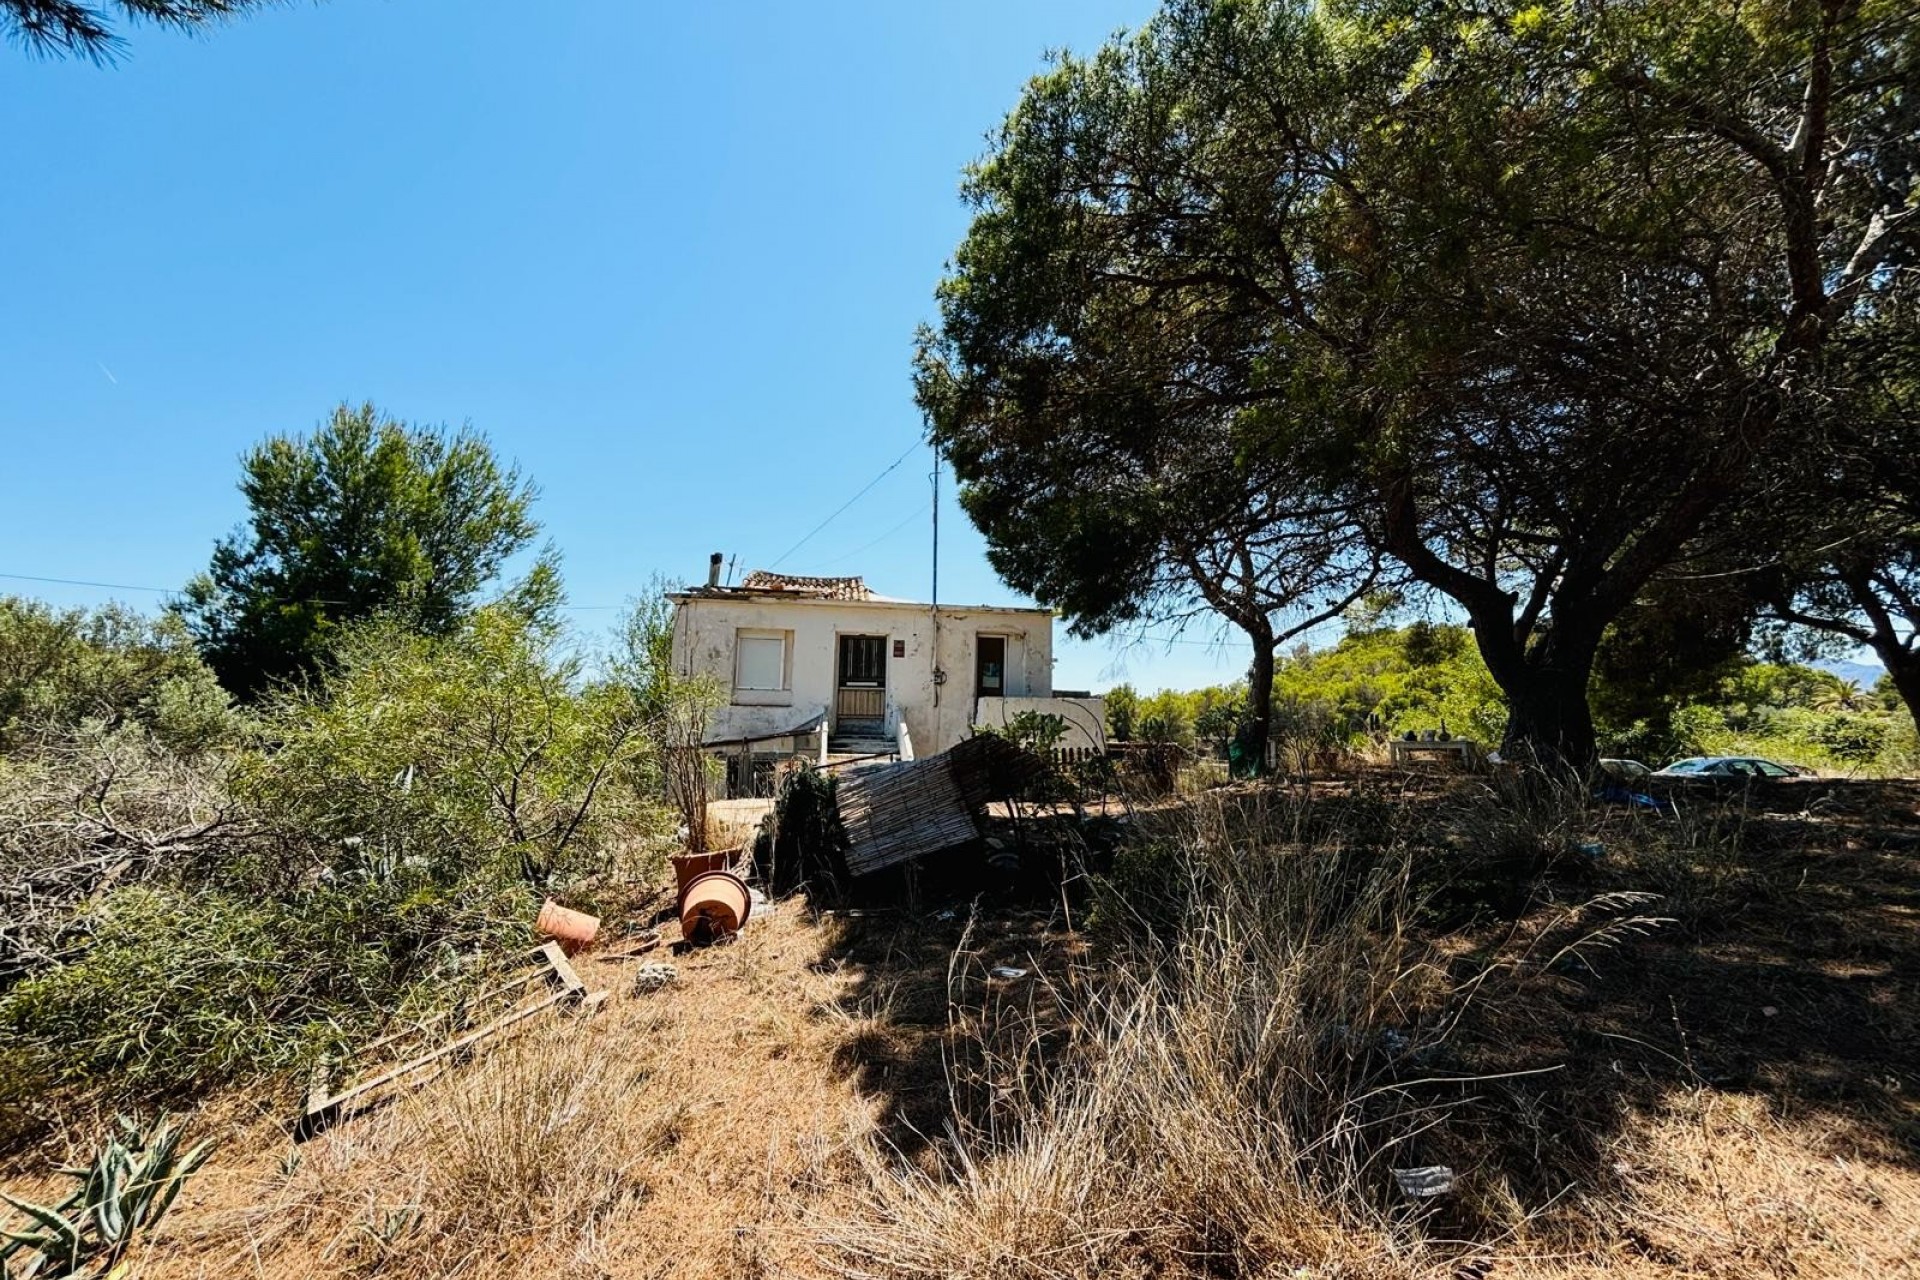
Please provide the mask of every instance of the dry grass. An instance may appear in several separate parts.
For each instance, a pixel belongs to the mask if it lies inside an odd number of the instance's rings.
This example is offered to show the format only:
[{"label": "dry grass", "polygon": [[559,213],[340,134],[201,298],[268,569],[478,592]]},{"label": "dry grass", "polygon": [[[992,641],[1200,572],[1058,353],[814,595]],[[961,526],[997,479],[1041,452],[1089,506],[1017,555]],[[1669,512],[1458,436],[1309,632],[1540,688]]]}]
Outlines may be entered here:
[{"label": "dry grass", "polygon": [[[1501,1274],[1894,1275],[1911,1263],[1919,1182],[1898,1115],[1774,1104],[1706,1084],[1667,981],[1711,1004],[1721,957],[1701,936],[1777,898],[1740,814],[1718,829],[1697,818],[1636,828],[1548,790],[1491,797],[1471,788],[1409,804],[1353,788],[1333,812],[1307,794],[1213,797],[1175,812],[1175,827],[1148,839],[1165,855],[1150,875],[1128,877],[1126,941],[1097,972],[1054,985],[1044,1015],[971,1021],[982,1082],[969,1080],[943,1162],[873,1153],[864,1212],[829,1235],[848,1274],[906,1277],[1277,1276],[1469,1275],[1497,1259]],[[1459,1173],[1451,1195],[1423,1204],[1397,1194],[1392,1168],[1444,1163]],[[1778,919],[1757,920],[1746,949],[1795,951],[1794,925],[1816,924],[1806,904],[1779,903]],[[1875,996],[1895,1049],[1914,1040],[1898,1001]],[[1681,901],[1688,925],[1665,915],[1663,895],[1631,887],[1653,871]],[[1796,1080],[1788,1030],[1775,1026],[1781,1082]],[[1864,1060],[1832,1074],[1869,1077],[1885,1067]],[[1175,909],[1141,891],[1156,873]],[[1158,922],[1159,944],[1140,943],[1142,927]],[[1613,848],[1606,870],[1583,850]]]},{"label": "dry grass", "polygon": [[[1161,809],[1115,874],[1126,894],[1074,906],[1076,933],[1056,907],[815,918],[787,903],[729,946],[672,958],[681,981],[653,995],[628,994],[631,963],[584,961],[584,977],[617,993],[595,1020],[545,1020],[405,1097],[295,1149],[272,1116],[233,1098],[198,1118],[196,1133],[223,1132],[223,1147],[139,1262],[138,1277],[451,1276],[1275,1277],[1279,1280],[1467,1276],[1548,1278],[1920,1275],[1920,1168],[1913,1060],[1920,1049],[1920,873],[1910,837],[1920,817],[1908,792],[1840,793],[1795,811],[1645,821],[1528,796],[1359,776],[1332,787],[1218,794]],[[1460,1173],[1452,1195],[1417,1203],[1396,1192],[1392,1168],[1438,1163]]]},{"label": "dry grass", "polygon": [[872,1115],[835,1062],[847,1021],[838,1011],[847,978],[814,967],[825,932],[788,906],[748,930],[734,946],[672,958],[681,980],[653,995],[626,994],[633,963],[582,961],[583,978],[619,992],[594,1020],[553,1017],[388,1106],[351,1118],[299,1148],[261,1117],[231,1119],[216,1163],[190,1189],[141,1276],[667,1276],[690,1270],[727,1275],[803,1275],[813,1251],[806,1220],[813,1205],[845,1196]]},{"label": "dry grass", "polygon": [[1048,1016],[999,1026],[976,1046],[987,1083],[983,1113],[961,1117],[945,1162],[936,1168],[874,1154],[867,1166],[873,1189],[863,1218],[838,1225],[831,1238],[851,1274],[1064,1277],[1179,1274],[1408,1276],[1424,1257],[1405,1228],[1409,1215],[1379,1192],[1390,1165],[1426,1163],[1421,1147],[1439,1115],[1402,1077],[1439,1044],[1422,1024],[1450,993],[1401,928],[1408,913],[1408,863],[1402,845],[1362,864],[1308,837],[1293,815],[1257,814],[1254,826],[1287,821],[1295,840],[1283,845],[1248,843],[1246,815],[1209,800],[1184,811],[1164,893],[1176,903],[1141,903],[1138,887],[1126,906],[1178,921],[1161,940],[1137,940],[1111,968],[1054,990]]}]

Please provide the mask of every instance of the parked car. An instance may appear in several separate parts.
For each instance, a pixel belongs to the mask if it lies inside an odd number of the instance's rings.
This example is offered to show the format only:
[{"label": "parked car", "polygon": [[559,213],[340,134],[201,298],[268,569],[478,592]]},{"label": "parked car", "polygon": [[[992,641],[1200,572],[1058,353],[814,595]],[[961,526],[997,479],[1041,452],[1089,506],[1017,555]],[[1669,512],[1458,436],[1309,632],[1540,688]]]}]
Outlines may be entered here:
[{"label": "parked car", "polygon": [[1653,771],[1649,766],[1637,760],[1620,758],[1603,758],[1598,761],[1599,770],[1608,778],[1620,782],[1637,782],[1650,776]]},{"label": "parked car", "polygon": [[1655,772],[1653,777],[1713,781],[1791,778],[1803,774],[1803,770],[1774,761],[1755,757],[1694,757],[1676,761]]}]

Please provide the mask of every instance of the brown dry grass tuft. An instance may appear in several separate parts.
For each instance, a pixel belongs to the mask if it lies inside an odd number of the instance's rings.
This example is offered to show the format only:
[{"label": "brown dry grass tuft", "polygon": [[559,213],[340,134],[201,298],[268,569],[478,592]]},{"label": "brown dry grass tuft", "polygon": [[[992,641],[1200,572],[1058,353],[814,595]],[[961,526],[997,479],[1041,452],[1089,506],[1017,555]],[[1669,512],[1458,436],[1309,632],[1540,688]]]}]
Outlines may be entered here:
[{"label": "brown dry grass tuft", "polygon": [[[729,946],[673,957],[681,980],[651,995],[629,994],[630,963],[584,959],[582,976],[617,993],[595,1020],[544,1020],[399,1100],[294,1149],[275,1120],[229,1099],[197,1120],[196,1136],[221,1132],[223,1146],[138,1263],[139,1277],[492,1276],[1232,1277],[1313,1280],[1419,1277],[1551,1278],[1920,1275],[1920,1135],[1913,1064],[1920,1055],[1920,875],[1916,793],[1861,789],[1774,813],[1698,809],[1673,822],[1593,810],[1549,794],[1496,796],[1473,784],[1421,786],[1363,773],[1330,788],[1227,792],[1162,807],[1114,870],[1115,891],[1073,906],[1075,931],[1055,906],[818,917],[784,903]],[[1391,1169],[1439,1162],[1460,1174],[1453,1195],[1415,1203],[1395,1191]]]},{"label": "brown dry grass tuft", "polygon": [[214,1166],[189,1191],[157,1250],[145,1258],[141,1277],[351,1277],[393,1274],[427,1277],[750,1275],[807,1274],[813,1249],[807,1216],[818,1205],[844,1201],[859,1166],[853,1149],[871,1126],[870,1112],[837,1064],[848,1021],[838,1010],[848,977],[814,964],[830,935],[788,904],[750,928],[735,945],[672,958],[681,980],[652,995],[627,995],[632,963],[580,961],[585,981],[618,992],[597,1017],[547,1019],[386,1107],[350,1118],[300,1148],[259,1118],[232,1124]]},{"label": "brown dry grass tuft", "polygon": [[[1422,1011],[1443,993],[1404,933],[1407,863],[1397,852],[1360,867],[1339,849],[1308,844],[1260,848],[1244,844],[1238,816],[1216,802],[1200,802],[1169,837],[1182,853],[1163,892],[1177,901],[1178,923],[1166,938],[1137,939],[1112,970],[1055,986],[1046,1019],[1004,1021],[974,1049],[985,1107],[957,1119],[946,1161],[936,1169],[874,1153],[867,1170],[874,1188],[865,1217],[837,1225],[830,1236],[851,1275],[1065,1277],[1201,1272],[1231,1276],[1289,1273],[1407,1276],[1419,1253],[1401,1244],[1403,1217],[1378,1192],[1389,1162],[1411,1163],[1435,1113],[1399,1082],[1394,1059],[1420,1053]],[[1141,904],[1135,901],[1149,918],[1169,915],[1166,903]]]},{"label": "brown dry grass tuft", "polygon": [[[1772,1079],[1855,1088],[1851,1106],[1802,1107],[1783,1089],[1771,1103],[1709,1085],[1666,981],[1681,981],[1692,1006],[1717,1004],[1713,981],[1773,982],[1700,941],[1740,913],[1773,902],[1777,915],[1749,920],[1739,958],[1793,956],[1813,912],[1782,899],[1751,855],[1747,815],[1635,826],[1547,788],[1501,796],[1471,785],[1414,801],[1353,787],[1333,809],[1304,793],[1213,796],[1179,810],[1117,870],[1124,891],[1109,906],[1107,965],[1050,982],[1050,998],[1024,1019],[965,991],[965,965],[950,997],[971,1039],[955,1053],[954,1122],[942,1162],[873,1151],[864,1211],[827,1235],[847,1275],[892,1277],[1293,1276],[1477,1275],[1483,1261],[1514,1277],[1589,1273],[1837,1276],[1910,1273],[1919,1183],[1901,1109],[1874,1106],[1870,1093],[1913,1038],[1894,981],[1867,995],[1892,1061],[1801,1065],[1809,1035],[1774,1023],[1771,1040],[1743,1048],[1717,1024],[1709,1048],[1716,1072],[1736,1050],[1767,1059]],[[1457,1171],[1453,1192],[1429,1203],[1398,1195],[1391,1170],[1431,1163]],[[1911,894],[1913,866],[1904,883],[1871,886],[1867,898]],[[1844,976],[1891,976],[1898,968],[1854,964]],[[1665,914],[1669,893],[1687,916],[1685,927]],[[1653,870],[1668,895],[1638,888]],[[1810,1162],[1797,1143],[1829,1148]]]}]

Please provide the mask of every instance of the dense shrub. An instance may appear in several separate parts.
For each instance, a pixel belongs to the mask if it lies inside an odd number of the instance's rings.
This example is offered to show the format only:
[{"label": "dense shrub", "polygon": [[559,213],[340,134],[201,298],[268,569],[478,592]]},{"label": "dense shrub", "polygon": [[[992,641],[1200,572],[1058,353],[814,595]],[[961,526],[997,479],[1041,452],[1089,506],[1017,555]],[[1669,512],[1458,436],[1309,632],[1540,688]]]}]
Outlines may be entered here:
[{"label": "dense shrub", "polygon": [[70,959],[16,985],[0,1003],[0,1016],[9,1032],[50,1048],[49,1065],[56,1078],[147,1094],[289,1066],[372,1025],[393,1008],[466,989],[487,948],[522,932],[532,900],[507,889],[485,896],[441,892],[415,876],[368,877],[321,884],[286,902],[219,891],[139,886],[112,893],[78,922],[87,934]]},{"label": "dense shrub", "polygon": [[1746,665],[1715,687],[1709,700],[1684,704],[1672,710],[1664,723],[1639,723],[1609,737],[1607,745],[1615,753],[1651,760],[1687,755],[1750,754],[1776,758],[1785,762],[1851,772],[1897,774],[1912,769],[1914,748],[1910,721],[1828,672],[1796,665],[1754,662]]},{"label": "dense shrub", "polygon": [[454,1001],[500,954],[524,944],[540,893],[552,890],[586,898],[613,873],[657,872],[666,820],[652,751],[630,689],[614,681],[583,688],[577,661],[559,651],[558,636],[514,609],[481,609],[449,636],[426,638],[382,622],[345,633],[327,669],[308,686],[283,690],[239,732],[189,746],[154,717],[42,729],[0,761],[0,1101],[24,1101],[41,1082],[64,1081],[151,1095],[291,1066],[322,1046],[360,1036],[396,1014]]},{"label": "dense shrub", "polygon": [[579,660],[558,651],[557,636],[506,609],[484,609],[450,638],[427,638],[389,624],[374,624],[352,634],[337,650],[334,669],[311,686],[285,691],[267,706],[262,726],[271,748],[255,757],[243,784],[246,795],[286,839],[305,842],[324,865],[353,843],[366,856],[423,868],[440,884],[471,875],[517,878],[538,889],[603,873],[619,853],[663,831],[657,765],[631,700],[619,685],[579,690]]},{"label": "dense shrub", "polygon": [[237,727],[226,696],[198,656],[183,625],[169,615],[150,619],[116,604],[93,610],[57,610],[36,601],[0,597],[0,752],[92,720],[114,726],[130,722],[146,725],[166,746],[183,751],[200,750],[226,738]]},{"label": "dense shrub", "polygon": [[803,888],[818,901],[837,898],[849,881],[844,857],[849,844],[836,807],[837,777],[810,767],[789,770],[781,779],[772,813],[765,819],[755,843],[755,859],[776,893],[790,893]]},{"label": "dense shrub", "polygon": [[1353,630],[1328,649],[1295,651],[1276,666],[1275,687],[1276,737],[1347,743],[1371,735],[1441,728],[1485,742],[1498,742],[1506,719],[1505,703],[1480,658],[1465,627],[1417,622],[1409,627]]}]

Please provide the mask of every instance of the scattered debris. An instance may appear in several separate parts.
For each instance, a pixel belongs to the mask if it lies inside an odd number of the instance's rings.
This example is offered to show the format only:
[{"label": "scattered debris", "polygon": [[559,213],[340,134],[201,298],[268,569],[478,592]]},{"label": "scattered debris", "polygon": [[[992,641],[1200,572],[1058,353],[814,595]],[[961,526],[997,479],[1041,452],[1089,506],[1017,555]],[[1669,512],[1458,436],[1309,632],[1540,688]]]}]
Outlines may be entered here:
[{"label": "scattered debris", "polygon": [[605,961],[619,961],[635,959],[650,952],[659,946],[662,940],[658,930],[654,929],[628,939],[624,945],[617,949],[600,953],[598,958]]},{"label": "scattered debris", "polygon": [[1455,1175],[1451,1167],[1443,1165],[1434,1165],[1391,1170],[1392,1174],[1401,1192],[1411,1198],[1424,1199],[1443,1195],[1453,1190]]},{"label": "scattered debris", "polygon": [[564,907],[549,898],[544,901],[535,923],[536,930],[557,942],[569,957],[590,945],[599,931],[600,918]]},{"label": "scattered debris", "polygon": [[674,983],[678,977],[677,969],[673,965],[662,963],[647,963],[636,970],[632,983],[633,994],[648,994],[662,989]]},{"label": "scattered debris", "polygon": [[1590,860],[1598,860],[1604,855],[1605,847],[1603,843],[1595,841],[1575,844],[1576,851]]},{"label": "scattered debris", "polygon": [[1779,1012],[1778,1008],[1774,1006],[1764,1006],[1761,1010],[1762,1015],[1767,1018],[1772,1018],[1777,1016]]},{"label": "scattered debris", "polygon": [[1028,969],[1009,966],[997,966],[991,970],[991,977],[1005,981],[1015,981],[1027,977],[1029,973]]},{"label": "scattered debris", "polygon": [[[482,1042],[546,1010],[566,1005],[586,1014],[596,1011],[608,996],[605,991],[590,994],[558,943],[550,941],[528,955],[538,961],[529,971],[478,995],[474,1000],[372,1042],[340,1060],[323,1060],[315,1065],[302,1114],[294,1121],[294,1140],[303,1142],[342,1118],[349,1107],[390,1086],[406,1082],[418,1084],[437,1076],[447,1060],[463,1055]],[[422,1037],[454,1015],[502,998],[525,1001],[525,988],[541,982],[555,988],[529,1003],[521,1003],[482,1026],[437,1047],[375,1069],[374,1075],[334,1087],[333,1076],[350,1061],[386,1050],[390,1052],[407,1041]],[[438,1067],[431,1076],[418,1075],[427,1067]]]}]

